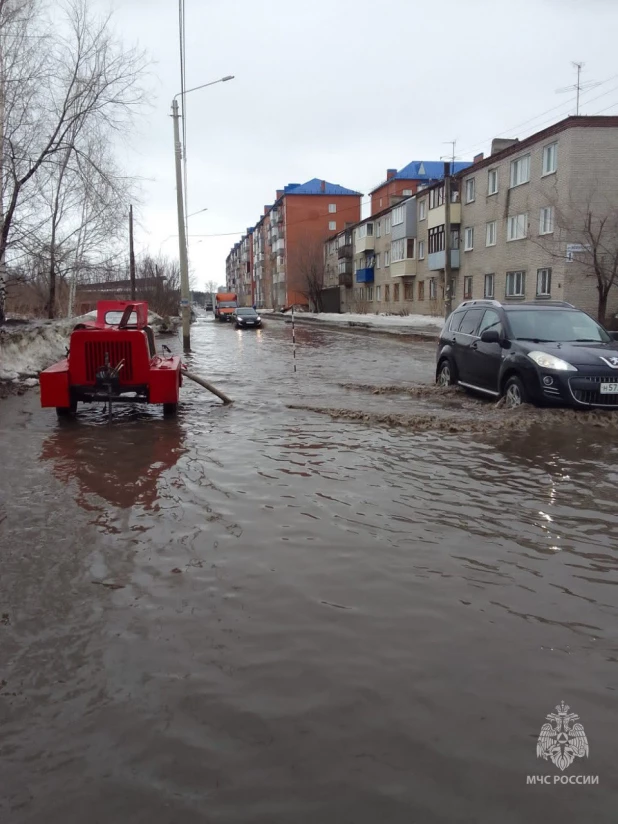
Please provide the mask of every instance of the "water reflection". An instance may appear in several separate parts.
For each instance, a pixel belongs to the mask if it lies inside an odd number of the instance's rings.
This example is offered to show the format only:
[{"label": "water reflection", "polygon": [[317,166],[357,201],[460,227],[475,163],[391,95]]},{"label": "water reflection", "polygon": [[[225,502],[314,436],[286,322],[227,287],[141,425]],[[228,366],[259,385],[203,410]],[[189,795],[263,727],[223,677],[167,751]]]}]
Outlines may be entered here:
[{"label": "water reflection", "polygon": [[51,461],[53,475],[64,483],[75,480],[78,486],[76,501],[83,509],[92,510],[87,495],[96,494],[114,506],[125,509],[138,505],[151,509],[158,497],[158,480],[162,473],[172,468],[187,450],[184,444],[185,432],[180,422],[152,418],[148,422],[138,421],[109,426],[89,426],[76,422],[69,426],[60,426],[44,441],[40,456],[40,461]]}]

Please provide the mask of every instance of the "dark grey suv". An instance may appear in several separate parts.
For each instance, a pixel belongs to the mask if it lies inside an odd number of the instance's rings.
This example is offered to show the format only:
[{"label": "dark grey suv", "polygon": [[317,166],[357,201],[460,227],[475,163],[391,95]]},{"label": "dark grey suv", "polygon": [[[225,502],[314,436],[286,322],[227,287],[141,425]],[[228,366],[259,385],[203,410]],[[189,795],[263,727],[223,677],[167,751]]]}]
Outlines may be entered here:
[{"label": "dark grey suv", "polygon": [[526,402],[589,407],[618,408],[618,333],[607,332],[590,316],[567,303],[550,301],[504,305],[494,300],[473,300],[462,303],[447,319],[438,346],[436,380],[441,385],[457,384],[494,398],[505,397],[507,406],[514,407]]}]

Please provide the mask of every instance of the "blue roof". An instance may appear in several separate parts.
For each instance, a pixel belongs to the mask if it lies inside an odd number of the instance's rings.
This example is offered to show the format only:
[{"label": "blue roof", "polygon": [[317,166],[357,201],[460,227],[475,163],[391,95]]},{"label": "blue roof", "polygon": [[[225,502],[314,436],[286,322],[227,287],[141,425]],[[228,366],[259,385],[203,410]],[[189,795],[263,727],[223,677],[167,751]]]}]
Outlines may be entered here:
[{"label": "blue roof", "polygon": [[[404,167],[395,175],[395,179],[415,179],[427,181],[442,179],[444,174],[444,161],[413,161]],[[452,164],[451,173],[455,174],[472,165],[472,162],[456,162]]]},{"label": "blue roof", "polygon": [[333,196],[342,195],[348,195],[361,196],[361,193],[317,178],[314,178],[303,184],[288,184],[284,189],[284,194],[313,195],[329,195]]}]

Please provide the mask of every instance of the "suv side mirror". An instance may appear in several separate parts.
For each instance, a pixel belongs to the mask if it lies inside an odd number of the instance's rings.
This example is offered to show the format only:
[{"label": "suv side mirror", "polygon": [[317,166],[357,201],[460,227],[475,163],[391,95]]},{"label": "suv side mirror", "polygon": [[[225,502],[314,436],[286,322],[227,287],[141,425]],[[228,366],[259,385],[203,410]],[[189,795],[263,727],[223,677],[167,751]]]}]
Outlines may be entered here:
[{"label": "suv side mirror", "polygon": [[485,343],[500,343],[500,333],[496,330],[492,329],[488,329],[483,331],[481,335],[480,340]]}]

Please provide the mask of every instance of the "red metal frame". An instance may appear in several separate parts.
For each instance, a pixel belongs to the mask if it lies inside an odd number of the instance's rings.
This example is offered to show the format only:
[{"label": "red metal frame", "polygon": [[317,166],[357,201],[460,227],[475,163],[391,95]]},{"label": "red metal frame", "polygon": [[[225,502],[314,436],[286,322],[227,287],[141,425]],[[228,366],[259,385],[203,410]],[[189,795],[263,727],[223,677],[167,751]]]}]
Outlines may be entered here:
[{"label": "red metal frame", "polygon": [[[111,369],[125,361],[118,374],[116,401],[140,400],[154,404],[177,404],[182,383],[181,360],[178,356],[163,357],[156,354],[153,333],[148,324],[148,308],[146,302],[118,301],[100,301],[97,305],[96,321],[77,325],[71,335],[69,355],[40,374],[41,403],[42,407],[72,408],[77,401],[99,400],[97,373],[105,364],[106,355]],[[132,322],[123,327],[106,322],[106,316],[111,312],[120,312],[124,319],[134,316]],[[135,397],[124,396],[120,393],[135,393]]]}]

